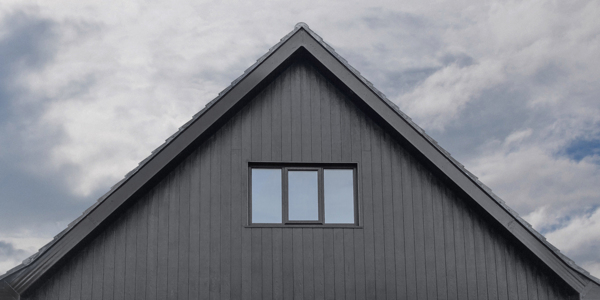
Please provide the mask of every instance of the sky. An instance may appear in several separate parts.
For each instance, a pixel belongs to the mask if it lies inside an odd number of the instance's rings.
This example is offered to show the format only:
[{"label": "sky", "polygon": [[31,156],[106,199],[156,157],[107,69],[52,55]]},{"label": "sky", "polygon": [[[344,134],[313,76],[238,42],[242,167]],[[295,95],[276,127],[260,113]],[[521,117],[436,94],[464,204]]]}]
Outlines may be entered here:
[{"label": "sky", "polygon": [[0,10],[0,275],[42,247],[118,181],[290,31],[298,21],[306,23],[352,65],[456,158],[565,254],[594,275],[600,278],[600,18],[600,1],[498,1],[357,1],[164,1],[4,0]]}]

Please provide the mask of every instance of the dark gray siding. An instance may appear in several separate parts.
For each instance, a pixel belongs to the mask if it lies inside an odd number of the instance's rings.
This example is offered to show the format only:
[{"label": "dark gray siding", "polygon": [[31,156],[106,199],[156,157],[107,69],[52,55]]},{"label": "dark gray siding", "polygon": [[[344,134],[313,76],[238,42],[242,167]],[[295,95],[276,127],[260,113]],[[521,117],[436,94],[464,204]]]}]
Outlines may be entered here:
[{"label": "dark gray siding", "polygon": [[[568,299],[567,291],[558,279],[492,226],[367,117],[310,66],[294,63],[270,85],[138,202],[71,259],[32,294],[32,299],[358,299]],[[362,228],[247,228],[247,161],[359,162],[360,217]]]}]

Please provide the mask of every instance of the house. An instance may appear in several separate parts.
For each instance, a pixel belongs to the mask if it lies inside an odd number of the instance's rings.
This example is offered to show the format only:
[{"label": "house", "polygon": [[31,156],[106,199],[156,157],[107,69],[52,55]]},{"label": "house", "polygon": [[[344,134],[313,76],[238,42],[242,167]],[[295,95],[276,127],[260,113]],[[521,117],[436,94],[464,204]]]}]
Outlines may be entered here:
[{"label": "house", "polygon": [[301,23],[283,39],[88,210],[40,251],[0,278],[0,299],[446,299],[600,299],[600,282],[555,249],[369,83],[305,24]]}]

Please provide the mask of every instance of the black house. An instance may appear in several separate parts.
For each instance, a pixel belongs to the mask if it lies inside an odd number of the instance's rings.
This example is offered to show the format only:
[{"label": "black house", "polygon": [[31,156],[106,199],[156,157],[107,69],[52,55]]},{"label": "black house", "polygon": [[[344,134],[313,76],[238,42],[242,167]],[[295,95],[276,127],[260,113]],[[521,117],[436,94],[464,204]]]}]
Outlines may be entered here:
[{"label": "black house", "polygon": [[0,299],[422,299],[600,299],[600,282],[560,253],[447,153],[302,22],[283,39],[88,210],[39,252],[0,278]]}]

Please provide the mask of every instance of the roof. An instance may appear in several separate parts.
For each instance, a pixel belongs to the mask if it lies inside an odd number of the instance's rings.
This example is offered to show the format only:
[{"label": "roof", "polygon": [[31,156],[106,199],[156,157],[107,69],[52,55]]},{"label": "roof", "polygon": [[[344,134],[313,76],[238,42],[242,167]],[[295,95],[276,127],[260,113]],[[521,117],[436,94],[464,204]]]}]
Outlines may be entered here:
[{"label": "roof", "polygon": [[547,241],[503,201],[439,145],[382,93],[378,90],[321,38],[304,23],[298,23],[293,30],[284,37],[209,103],[121,180],[39,251],[0,277],[0,283],[5,282],[20,295],[27,292],[45,275],[80,245],[84,243],[106,224],[120,211],[130,205],[141,194],[160,179],[181,159],[208,136],[246,101],[250,99],[272,78],[278,74],[295,55],[304,55],[313,61],[328,79],[336,83],[354,99],[360,102],[361,109],[375,117],[398,138],[440,175],[446,178],[473,200],[486,212],[575,290],[581,294],[600,295],[600,281],[578,266]]}]

